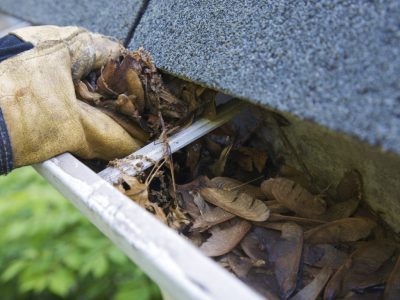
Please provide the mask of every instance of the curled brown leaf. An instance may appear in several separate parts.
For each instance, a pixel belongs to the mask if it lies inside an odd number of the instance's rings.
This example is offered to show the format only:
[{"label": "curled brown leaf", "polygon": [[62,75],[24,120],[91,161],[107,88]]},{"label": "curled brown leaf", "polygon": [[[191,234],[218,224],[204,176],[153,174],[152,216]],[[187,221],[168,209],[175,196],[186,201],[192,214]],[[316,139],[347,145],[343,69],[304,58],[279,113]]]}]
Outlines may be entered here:
[{"label": "curled brown leaf", "polygon": [[377,242],[370,242],[365,244],[353,252],[351,256],[346,261],[336,272],[328,283],[324,293],[324,300],[332,300],[344,296],[353,288],[355,288],[354,280],[357,279],[353,276],[359,277],[359,275],[370,275],[379,270],[384,263],[392,256],[395,250],[395,247],[393,243],[382,241]]},{"label": "curled brown leaf", "polygon": [[238,244],[251,228],[251,224],[247,221],[236,218],[224,223],[211,229],[212,236],[206,240],[200,247],[200,249],[205,255],[213,257],[214,256],[219,256],[227,253],[231,251]]},{"label": "curled brown leaf", "polygon": [[319,244],[348,242],[357,241],[361,239],[365,238],[370,234],[372,229],[377,225],[373,220],[366,218],[356,217],[358,218],[346,218],[330,222],[319,226],[307,231],[304,236],[307,242],[313,244]]},{"label": "curled brown leaf", "polygon": [[228,212],[218,207],[213,207],[204,212],[198,217],[195,219],[192,228],[192,230],[197,231],[203,231],[215,225],[222,223],[235,217],[235,215]]},{"label": "curled brown leaf", "polygon": [[306,244],[304,248],[303,257],[305,264],[316,267],[328,267],[334,269],[338,269],[345,262],[348,257],[347,253],[344,252],[337,249],[333,246],[329,244],[322,244],[312,245]]},{"label": "curled brown leaf", "polygon": [[326,211],[326,202],[321,197],[312,195],[312,194],[298,184],[291,180],[284,178],[274,178],[266,180],[262,183],[261,188],[265,195],[269,198],[272,196],[280,203],[302,217],[307,217],[312,218],[322,214]]},{"label": "curled brown leaf", "polygon": [[228,191],[215,188],[200,188],[200,193],[205,200],[231,213],[248,220],[257,221],[263,221],[267,220],[269,216],[269,212],[268,208],[262,201],[250,196],[246,193],[242,193],[239,191]]},{"label": "curled brown leaf", "polygon": [[384,295],[384,299],[387,300],[395,300],[400,299],[400,256],[399,256],[396,261],[394,268],[390,274],[385,287]]},{"label": "curled brown leaf", "polygon": [[215,177],[210,180],[211,185],[208,187],[213,187],[224,190],[231,191],[235,190],[241,192],[249,194],[251,196],[260,200],[264,200],[265,196],[262,192],[260,188],[255,186],[248,183],[244,183],[238,180],[228,177]]},{"label": "curled brown leaf", "polygon": [[274,252],[277,257],[275,261],[275,275],[280,288],[280,293],[283,299],[288,299],[296,289],[297,279],[302,254],[303,242],[303,231],[301,227],[292,223],[285,223],[282,228],[281,239],[275,246]]}]

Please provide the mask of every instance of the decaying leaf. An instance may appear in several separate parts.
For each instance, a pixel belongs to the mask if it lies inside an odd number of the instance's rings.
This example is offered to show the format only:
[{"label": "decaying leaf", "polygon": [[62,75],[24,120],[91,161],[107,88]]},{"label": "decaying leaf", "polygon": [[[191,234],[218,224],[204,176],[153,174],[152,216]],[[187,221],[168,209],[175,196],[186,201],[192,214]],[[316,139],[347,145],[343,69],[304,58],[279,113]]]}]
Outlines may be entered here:
[{"label": "decaying leaf", "polygon": [[243,277],[244,282],[248,284],[251,287],[255,289],[258,293],[264,297],[269,300],[277,300],[281,299],[277,296],[279,292],[279,288],[275,278],[272,272],[264,268],[252,268],[249,272],[245,279]]},{"label": "decaying leaf", "polygon": [[274,252],[277,257],[275,261],[275,275],[280,288],[280,293],[283,299],[288,299],[296,289],[297,279],[302,253],[303,243],[303,231],[301,227],[293,223],[285,223],[282,228],[281,239],[274,247]]},{"label": "decaying leaf", "polygon": [[[136,202],[141,206],[148,202],[148,187],[143,183],[139,182],[139,181],[136,177],[124,175],[123,178],[125,185],[122,189],[120,188],[124,193],[124,194],[132,199]],[[127,187],[126,189],[125,187],[126,185]]]},{"label": "decaying leaf", "polygon": [[202,148],[201,143],[197,142],[190,144],[187,148],[186,160],[185,164],[187,168],[188,167],[193,178],[197,175],[197,170]]},{"label": "decaying leaf", "polygon": [[351,199],[341,202],[336,203],[329,207],[325,213],[319,216],[317,216],[318,218],[319,219],[327,221],[331,221],[346,218],[352,216],[355,212],[359,206],[360,200],[356,198],[351,198]]},{"label": "decaying leaf", "polygon": [[241,256],[237,255],[233,253],[229,253],[227,256],[227,261],[231,270],[240,278],[245,278],[248,273],[253,266],[258,266],[263,265],[263,262],[252,261],[251,259]]},{"label": "decaying leaf", "polygon": [[380,289],[371,289],[367,291],[362,292],[364,293],[354,292],[350,292],[343,298],[341,299],[346,300],[373,300],[382,299],[383,293],[384,292]]},{"label": "decaying leaf", "polygon": [[395,250],[395,247],[393,243],[378,241],[380,242],[371,242],[364,245],[356,250],[336,272],[328,283],[324,293],[324,300],[332,300],[338,297],[344,297],[351,289],[355,287],[354,282],[354,275],[365,275],[372,274],[378,270],[393,254]]},{"label": "decaying leaf", "polygon": [[252,225],[248,222],[237,218],[224,223],[218,226],[214,227],[210,230],[212,234],[200,247],[200,249],[205,255],[213,257],[214,256],[219,256],[227,253],[233,249],[240,242],[250,229]]},{"label": "decaying leaf", "polygon": [[201,233],[197,232],[190,232],[186,234],[186,236],[192,243],[198,247],[202,246],[201,245],[204,241],[204,239]]},{"label": "decaying leaf", "polygon": [[291,180],[295,182],[310,191],[311,185],[309,178],[302,172],[298,170],[292,166],[285,164],[279,169],[279,177],[283,177]]},{"label": "decaying leaf", "polygon": [[167,222],[168,226],[180,232],[187,226],[191,223],[188,217],[184,214],[182,210],[179,206],[175,206],[175,207],[170,206],[167,216]]},{"label": "decaying leaf", "polygon": [[195,202],[194,203],[194,198],[193,193],[187,190],[181,190],[177,187],[177,195],[178,201],[181,207],[194,219],[198,218],[201,214],[199,209]]},{"label": "decaying leaf", "polygon": [[352,199],[359,199],[359,201],[362,197],[362,178],[360,173],[356,170],[352,170],[344,174],[336,189],[336,200],[339,201],[346,201]]},{"label": "decaying leaf", "polygon": [[290,213],[290,210],[278,202],[279,201],[273,200],[267,200],[269,201],[264,201],[264,202],[267,206],[269,209],[271,213]]},{"label": "decaying leaf", "polygon": [[222,223],[235,217],[235,215],[228,212],[219,207],[213,207],[203,212],[200,216],[195,219],[192,228],[192,230],[197,231],[203,231],[215,225]]},{"label": "decaying leaf", "polygon": [[261,201],[251,196],[246,193],[242,193],[239,191],[228,191],[215,188],[200,188],[200,193],[205,200],[231,213],[248,220],[257,221],[264,221],[268,219],[269,215],[269,211],[266,205]]},{"label": "decaying leaf", "polygon": [[167,224],[167,218],[163,210],[156,204],[149,201],[148,194],[148,190],[147,186],[143,183],[139,182],[139,181],[136,177],[124,175],[123,178],[123,184],[117,186],[117,189],[124,193],[127,196],[151,213],[158,219],[165,224]]},{"label": "decaying leaf", "polygon": [[254,233],[248,233],[243,239],[240,244],[241,248],[246,255],[252,259],[259,260],[268,261],[268,257],[266,248],[261,244],[257,237]]},{"label": "decaying leaf", "polygon": [[323,244],[313,245],[305,244],[304,249],[303,255],[304,263],[313,266],[322,268],[323,267],[328,267],[334,269],[338,269],[347,260],[348,256],[346,253],[337,249],[333,246],[329,244]]},{"label": "decaying leaf", "polygon": [[269,222],[281,221],[292,222],[297,223],[301,225],[303,224],[308,225],[319,225],[324,224],[327,222],[315,219],[305,218],[293,216],[289,216],[276,213],[270,213],[270,217],[268,219]]},{"label": "decaying leaf", "polygon": [[82,100],[90,104],[95,104],[99,102],[102,97],[102,95],[98,93],[89,91],[88,86],[87,88],[86,84],[81,81],[77,81],[75,84],[75,91],[78,99]]},{"label": "decaying leaf", "polygon": [[396,300],[400,299],[400,255],[397,259],[394,267],[388,278],[385,288],[384,295],[384,299],[387,300]]},{"label": "decaying leaf", "polygon": [[272,222],[267,221],[263,222],[253,222],[254,225],[265,228],[265,229],[269,229],[278,231],[282,231],[282,229],[283,225],[287,222],[281,221],[283,222]]},{"label": "decaying leaf", "polygon": [[233,144],[230,144],[230,145],[224,148],[221,153],[219,158],[210,168],[214,176],[221,176],[224,171],[226,163],[230,153],[233,146]]},{"label": "decaying leaf", "polygon": [[365,238],[370,234],[372,229],[376,226],[376,223],[370,219],[366,218],[361,218],[346,218],[334,221],[321,225],[310,230],[306,232],[304,236],[306,241],[311,244],[320,244],[348,242],[358,241],[359,240]]},{"label": "decaying leaf", "polygon": [[295,300],[313,300],[317,299],[317,298],[328,281],[332,273],[332,269],[325,267],[320,272],[314,279],[314,280],[300,291],[292,298],[290,299]]},{"label": "decaying leaf", "polygon": [[318,196],[314,196],[298,184],[288,179],[282,178],[274,178],[264,181],[261,185],[261,189],[269,199],[273,196],[277,201],[302,217],[314,218],[319,215],[323,214],[326,210],[326,202]]},{"label": "decaying leaf", "polygon": [[236,148],[235,152],[238,152],[240,155],[237,160],[240,167],[244,170],[248,172],[252,172],[254,167],[260,174],[262,172],[264,168],[267,161],[268,156],[266,151],[256,150],[258,149],[247,147],[241,147],[237,149]]},{"label": "decaying leaf", "polygon": [[213,187],[224,190],[231,191],[235,190],[241,192],[246,193],[255,198],[260,200],[264,200],[265,196],[262,192],[260,188],[250,184],[247,184],[235,179],[227,177],[215,177],[210,180],[211,184],[209,187]]},{"label": "decaying leaf", "polygon": [[276,259],[275,250],[275,246],[277,242],[281,240],[281,232],[276,230],[255,226],[250,233],[255,236],[258,240],[262,249],[266,249],[268,256],[268,261],[273,263]]}]

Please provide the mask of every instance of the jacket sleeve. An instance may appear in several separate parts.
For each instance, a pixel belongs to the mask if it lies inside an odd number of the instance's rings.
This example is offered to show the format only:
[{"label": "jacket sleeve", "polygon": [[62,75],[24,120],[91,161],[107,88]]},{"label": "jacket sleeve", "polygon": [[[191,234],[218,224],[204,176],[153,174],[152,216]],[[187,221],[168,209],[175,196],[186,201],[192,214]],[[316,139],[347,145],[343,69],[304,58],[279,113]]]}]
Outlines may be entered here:
[{"label": "jacket sleeve", "polygon": [[[13,158],[10,138],[8,132],[7,126],[4,119],[3,114],[0,107],[0,174],[6,174],[10,172],[13,168]],[[29,43],[23,41],[14,35],[6,35],[0,39],[0,63],[4,60],[16,55],[22,52],[32,49],[33,45]]]}]

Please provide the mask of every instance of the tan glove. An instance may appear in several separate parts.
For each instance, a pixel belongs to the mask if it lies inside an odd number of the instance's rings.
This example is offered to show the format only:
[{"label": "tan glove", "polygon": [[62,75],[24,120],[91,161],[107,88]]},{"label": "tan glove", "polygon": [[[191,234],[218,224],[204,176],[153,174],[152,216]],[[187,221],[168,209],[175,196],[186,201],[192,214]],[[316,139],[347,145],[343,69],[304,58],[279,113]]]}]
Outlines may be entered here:
[{"label": "tan glove", "polygon": [[[6,173],[13,168],[40,162],[59,154],[66,152],[70,152],[82,158],[99,158],[107,160],[125,156],[129,154],[141,146],[140,142],[132,137],[119,125],[109,117],[96,109],[76,99],[73,81],[87,75],[91,70],[100,68],[110,58],[117,58],[120,54],[121,46],[101,35],[91,33],[81,28],[73,27],[38,26],[24,28],[17,30],[12,33],[21,39],[34,45],[33,49],[19,54],[0,63],[0,106],[4,118],[3,125],[0,131],[0,172]],[[7,143],[8,136],[11,146],[11,150]],[[4,127],[4,120],[8,134]]]}]

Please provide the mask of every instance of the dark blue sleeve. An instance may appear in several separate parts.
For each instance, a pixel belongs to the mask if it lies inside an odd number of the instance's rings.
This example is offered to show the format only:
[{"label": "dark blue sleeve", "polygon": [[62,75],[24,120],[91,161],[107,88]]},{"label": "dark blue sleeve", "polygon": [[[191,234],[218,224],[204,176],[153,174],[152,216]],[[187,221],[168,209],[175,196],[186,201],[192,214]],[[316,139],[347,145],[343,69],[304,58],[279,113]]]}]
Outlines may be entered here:
[{"label": "dark blue sleeve", "polygon": [[1,38],[0,39],[0,62],[6,59],[25,51],[29,50],[33,48],[33,44],[25,42],[17,37],[17,36],[9,34]]},{"label": "dark blue sleeve", "polygon": [[[0,109],[0,174],[6,174],[10,172],[13,168],[13,157],[10,138],[8,133],[7,126],[3,116],[1,108]],[[0,38],[0,62],[6,59],[25,51],[32,49],[33,45],[24,41],[13,35],[8,35]]]}]

